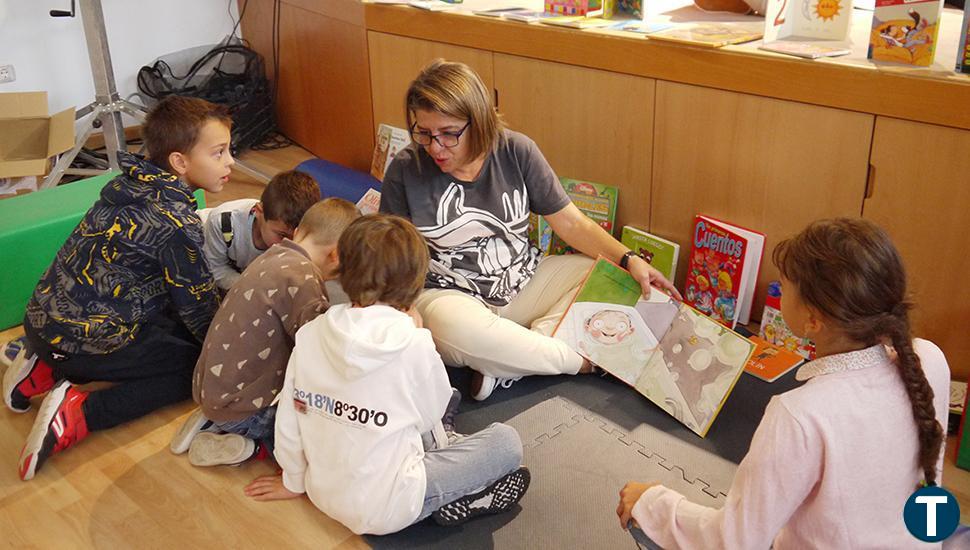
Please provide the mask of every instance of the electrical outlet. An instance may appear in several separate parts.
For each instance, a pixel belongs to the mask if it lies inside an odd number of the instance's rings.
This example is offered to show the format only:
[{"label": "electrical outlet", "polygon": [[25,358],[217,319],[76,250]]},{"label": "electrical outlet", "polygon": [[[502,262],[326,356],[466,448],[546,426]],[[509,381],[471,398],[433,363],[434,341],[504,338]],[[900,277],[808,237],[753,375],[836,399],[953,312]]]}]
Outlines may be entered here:
[{"label": "electrical outlet", "polygon": [[12,82],[16,80],[16,77],[13,65],[0,65],[0,84]]}]

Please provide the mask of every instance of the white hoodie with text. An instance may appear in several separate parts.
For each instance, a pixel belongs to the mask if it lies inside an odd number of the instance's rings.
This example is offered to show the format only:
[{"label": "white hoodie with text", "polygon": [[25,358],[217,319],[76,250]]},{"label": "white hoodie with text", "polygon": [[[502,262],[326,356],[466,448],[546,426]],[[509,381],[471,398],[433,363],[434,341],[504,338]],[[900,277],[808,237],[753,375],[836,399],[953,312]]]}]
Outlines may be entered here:
[{"label": "white hoodie with text", "polygon": [[422,510],[426,487],[421,434],[429,431],[444,413],[452,393],[447,375],[428,330],[416,327],[409,315],[385,305],[360,308],[341,303],[302,327],[296,334],[295,347],[290,358],[276,418],[275,456],[283,471],[283,483],[291,492],[305,492],[320,510],[358,534],[385,534],[398,531],[412,524]]}]

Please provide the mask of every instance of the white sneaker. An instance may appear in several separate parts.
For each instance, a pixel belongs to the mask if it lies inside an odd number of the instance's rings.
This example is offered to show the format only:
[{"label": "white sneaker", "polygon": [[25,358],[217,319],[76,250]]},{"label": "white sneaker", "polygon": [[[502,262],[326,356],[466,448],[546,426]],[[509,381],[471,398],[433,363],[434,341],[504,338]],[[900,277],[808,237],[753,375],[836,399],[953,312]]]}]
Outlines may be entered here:
[{"label": "white sneaker", "polygon": [[189,448],[188,457],[190,463],[195,466],[236,465],[242,463],[256,454],[256,443],[252,440],[236,434],[219,434],[204,432],[197,435],[193,440]]},{"label": "white sneaker", "polygon": [[175,435],[170,443],[170,449],[173,454],[182,454],[188,451],[194,438],[213,424],[203,414],[200,408],[196,408],[183,423]]},{"label": "white sneaker", "polygon": [[523,377],[505,378],[496,378],[474,371],[472,377],[470,391],[471,389],[472,398],[477,401],[482,401],[488,398],[496,388],[500,387],[506,389],[510,388],[513,383],[520,380]]}]

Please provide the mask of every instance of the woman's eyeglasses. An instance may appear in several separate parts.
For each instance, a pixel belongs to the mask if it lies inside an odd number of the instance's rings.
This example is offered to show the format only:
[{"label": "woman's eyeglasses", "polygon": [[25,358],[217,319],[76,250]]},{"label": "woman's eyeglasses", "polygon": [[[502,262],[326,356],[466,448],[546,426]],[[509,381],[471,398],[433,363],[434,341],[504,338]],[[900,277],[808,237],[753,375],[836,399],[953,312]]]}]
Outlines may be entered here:
[{"label": "woman's eyeglasses", "polygon": [[411,130],[411,136],[413,141],[419,145],[424,146],[429,146],[432,142],[432,140],[436,141],[441,146],[445,148],[451,148],[458,145],[460,137],[470,125],[470,120],[458,132],[442,132],[436,135],[425,132],[420,132],[415,130],[416,125],[412,125]]}]

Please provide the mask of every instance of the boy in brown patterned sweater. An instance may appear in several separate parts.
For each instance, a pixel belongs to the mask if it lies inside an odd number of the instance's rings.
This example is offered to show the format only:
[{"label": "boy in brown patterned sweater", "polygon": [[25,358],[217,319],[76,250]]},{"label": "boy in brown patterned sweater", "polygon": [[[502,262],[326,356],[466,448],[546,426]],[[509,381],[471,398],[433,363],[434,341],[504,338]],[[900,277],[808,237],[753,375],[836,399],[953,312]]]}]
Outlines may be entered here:
[{"label": "boy in brown patterned sweater", "polygon": [[188,451],[190,463],[199,466],[239,463],[255,454],[260,443],[271,452],[276,408],[274,401],[283,384],[285,370],[297,330],[330,307],[323,281],[335,278],[338,263],[336,243],[344,229],[360,215],[353,203],[331,197],[308,209],[296,230],[292,241],[287,239],[271,248],[249,265],[227,295],[211,324],[193,377],[193,398],[200,406],[183,425],[172,441],[171,449],[176,455]]}]

